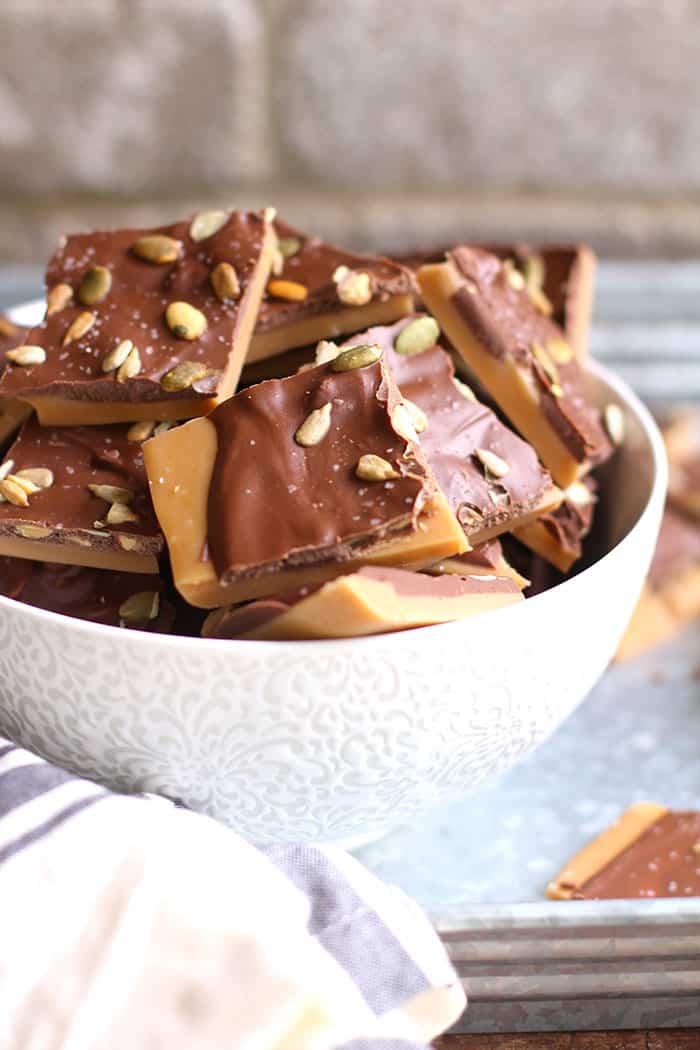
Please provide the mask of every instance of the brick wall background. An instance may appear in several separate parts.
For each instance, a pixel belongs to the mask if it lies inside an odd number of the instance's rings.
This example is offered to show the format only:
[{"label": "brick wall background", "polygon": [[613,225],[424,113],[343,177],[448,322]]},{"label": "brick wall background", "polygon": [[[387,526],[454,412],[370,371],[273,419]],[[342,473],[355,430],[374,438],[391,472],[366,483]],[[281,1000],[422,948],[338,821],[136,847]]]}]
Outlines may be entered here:
[{"label": "brick wall background", "polygon": [[700,4],[693,0],[487,0],[101,0],[0,0],[0,260],[42,261],[63,229],[173,217],[204,204],[275,205],[293,221],[358,246],[402,246],[457,237],[586,237],[606,255],[691,255],[700,249]]}]

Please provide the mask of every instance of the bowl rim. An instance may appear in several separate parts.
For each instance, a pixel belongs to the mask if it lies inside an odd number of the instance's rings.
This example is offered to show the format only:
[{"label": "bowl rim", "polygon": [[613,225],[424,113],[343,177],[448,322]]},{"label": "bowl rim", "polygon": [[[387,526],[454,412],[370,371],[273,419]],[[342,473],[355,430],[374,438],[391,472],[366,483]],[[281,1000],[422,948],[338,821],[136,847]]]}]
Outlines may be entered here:
[{"label": "bowl rim", "polygon": [[[605,564],[621,547],[630,545],[651,516],[655,515],[666,492],[668,469],[663,439],[657,425],[650,412],[624,380],[596,361],[590,359],[588,366],[592,374],[606,384],[628,411],[636,417],[651,450],[653,475],[649,496],[637,519],[627,533],[599,559],[576,575],[523,602],[468,619],[355,638],[266,641],[238,639],[218,639],[132,630],[93,622],[46,610],[0,595],[0,608],[12,613],[21,612],[29,619],[70,628],[89,636],[95,632],[106,639],[111,638],[115,644],[125,643],[168,649],[196,647],[198,653],[226,652],[233,656],[244,649],[249,652],[300,651],[300,647],[361,646],[366,650],[370,645],[401,646],[407,642],[411,644],[416,632],[429,632],[432,639],[469,630],[469,626],[482,621],[486,615],[493,626],[507,616],[525,615],[524,610],[536,602],[540,605],[547,601],[556,600],[556,594],[564,589],[568,592],[579,585],[579,581]],[[7,313],[19,322],[24,313],[43,305],[43,300],[32,300],[10,308]]]}]

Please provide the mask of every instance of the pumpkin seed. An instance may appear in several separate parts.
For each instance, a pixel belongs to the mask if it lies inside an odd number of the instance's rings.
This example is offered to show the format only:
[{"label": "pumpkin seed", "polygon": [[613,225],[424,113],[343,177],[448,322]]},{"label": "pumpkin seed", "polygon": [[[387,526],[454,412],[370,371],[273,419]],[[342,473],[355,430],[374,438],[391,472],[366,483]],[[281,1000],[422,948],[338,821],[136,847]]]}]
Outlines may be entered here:
[{"label": "pumpkin seed", "polygon": [[99,265],[90,269],[82,280],[78,290],[78,297],[84,305],[93,305],[102,302],[110,291],[112,283],[112,275],[108,268]]},{"label": "pumpkin seed", "polygon": [[41,346],[25,345],[23,346],[8,350],[5,353],[6,359],[17,365],[25,367],[44,363],[46,360],[46,352]]},{"label": "pumpkin seed", "polygon": [[356,466],[355,473],[359,479],[367,481],[384,481],[394,479],[400,476],[398,473],[386,459],[374,454],[366,454],[361,456]]},{"label": "pumpkin seed", "polygon": [[371,301],[373,295],[372,282],[369,272],[350,272],[337,283],[337,295],[342,304],[352,306],[360,306],[365,305]]},{"label": "pumpkin seed", "polygon": [[315,366],[327,363],[337,357],[340,352],[339,348],[335,342],[327,340],[320,340],[316,346],[315,357]]},{"label": "pumpkin seed", "polygon": [[16,472],[15,477],[19,479],[25,479],[34,484],[39,489],[45,489],[51,487],[54,482],[54,474],[49,468],[39,467],[34,468],[24,468]]},{"label": "pumpkin seed", "polygon": [[159,423],[158,423],[153,431],[153,437],[157,436],[168,431],[174,427],[176,423],[169,421],[164,421]]},{"label": "pumpkin seed", "polygon": [[333,372],[344,372],[359,369],[376,363],[382,357],[382,348],[376,344],[360,344],[338,354],[330,363],[330,367]]},{"label": "pumpkin seed", "polygon": [[138,515],[125,503],[119,502],[115,502],[110,507],[105,520],[108,525],[118,525],[128,523],[134,523],[139,521]]},{"label": "pumpkin seed", "polygon": [[175,392],[187,389],[197,381],[212,373],[211,369],[203,362],[183,361],[164,374],[160,380],[160,384],[163,389],[170,392]]},{"label": "pumpkin seed", "polygon": [[14,475],[10,474],[0,482],[0,493],[6,501],[16,506],[23,507],[28,507],[29,503],[28,496],[25,488],[14,480]]},{"label": "pumpkin seed", "polygon": [[476,448],[474,453],[484,468],[486,472],[496,478],[504,477],[510,470],[508,463],[499,456],[488,449]]},{"label": "pumpkin seed", "polygon": [[626,427],[624,414],[618,404],[612,403],[606,406],[604,410],[604,422],[607,433],[614,445],[619,446],[624,440]]},{"label": "pumpkin seed", "polygon": [[241,292],[240,284],[237,273],[233,265],[227,262],[219,262],[210,273],[210,282],[215,294],[220,301],[231,300],[239,299]]},{"label": "pumpkin seed", "polygon": [[123,602],[119,608],[119,618],[127,623],[146,623],[157,618],[159,611],[159,593],[155,591],[136,592]]},{"label": "pumpkin seed", "polygon": [[80,339],[90,330],[96,319],[95,314],[89,311],[83,311],[77,316],[69,326],[63,338],[62,345],[65,346],[76,340]]},{"label": "pumpkin seed", "polygon": [[106,354],[102,361],[101,366],[103,372],[108,373],[117,369],[123,364],[133,348],[134,344],[130,339],[124,339],[117,346]]},{"label": "pumpkin seed", "polygon": [[121,503],[128,504],[135,494],[132,491],[123,487],[109,484],[98,484],[88,484],[88,489],[98,498],[111,504],[116,503]]},{"label": "pumpkin seed", "polygon": [[428,417],[418,405],[404,397],[404,404],[408,412],[415,431],[419,434],[423,433],[428,428]]},{"label": "pumpkin seed", "polygon": [[157,265],[175,262],[181,255],[183,246],[181,241],[163,234],[149,234],[141,237],[134,242],[131,247],[132,253],[142,260]]},{"label": "pumpkin seed", "polygon": [[195,215],[190,225],[189,232],[190,236],[195,242],[199,242],[210,237],[220,230],[226,223],[229,218],[229,212],[222,210],[210,210],[199,213]]},{"label": "pumpkin seed", "polygon": [[7,480],[11,480],[15,484],[22,488],[27,495],[33,495],[40,491],[40,487],[29,477],[23,476],[23,472],[9,474]]},{"label": "pumpkin seed", "polygon": [[301,248],[301,241],[295,237],[278,238],[278,250],[285,260],[297,254]]},{"label": "pumpkin seed", "polygon": [[558,364],[568,364],[573,358],[573,352],[568,342],[564,339],[557,337],[552,337],[547,341],[546,348],[551,358]]},{"label": "pumpkin seed", "polygon": [[396,405],[391,414],[391,423],[395,432],[407,442],[416,442],[418,438],[411,415],[405,404],[400,403]]},{"label": "pumpkin seed", "polygon": [[281,279],[273,279],[268,282],[267,287],[267,293],[274,297],[290,301],[304,301],[308,296],[308,288],[299,282]]},{"label": "pumpkin seed", "polygon": [[133,424],[127,431],[127,440],[132,441],[143,441],[149,438],[153,433],[156,425],[154,421],[140,421]]},{"label": "pumpkin seed", "polygon": [[24,524],[15,526],[15,532],[24,538],[32,540],[45,539],[52,535],[53,530],[48,527],[30,524]]},{"label": "pumpkin seed", "polygon": [[465,383],[457,377],[453,377],[453,382],[457,390],[458,390],[462,397],[475,403],[477,399],[472,389]]},{"label": "pumpkin seed", "polygon": [[11,473],[14,466],[14,462],[12,459],[8,459],[0,465],[0,481],[3,480]]},{"label": "pumpkin seed", "polygon": [[141,361],[138,349],[133,345],[129,352],[121,365],[116,372],[116,378],[119,383],[123,383],[139,374],[141,370]]},{"label": "pumpkin seed", "polygon": [[55,285],[48,291],[46,317],[50,316],[66,307],[73,297],[73,291],[72,287],[62,282]]},{"label": "pumpkin seed", "polygon": [[395,339],[394,348],[397,353],[407,356],[414,356],[423,352],[435,344],[440,335],[440,329],[435,319],[429,316],[415,319],[405,326]]},{"label": "pumpkin seed", "polygon": [[332,403],[329,402],[319,408],[312,411],[295,432],[294,438],[297,443],[304,447],[311,447],[320,443],[327,435],[330,429],[331,421]]},{"label": "pumpkin seed", "polygon": [[526,285],[525,278],[519,269],[517,269],[511,259],[506,259],[503,264],[503,268],[507,280],[511,288],[517,291],[521,291],[525,289]]},{"label": "pumpkin seed", "polygon": [[168,304],[165,313],[166,324],[176,338],[191,341],[198,339],[207,330],[207,321],[205,315],[199,310],[187,302],[178,301]]}]

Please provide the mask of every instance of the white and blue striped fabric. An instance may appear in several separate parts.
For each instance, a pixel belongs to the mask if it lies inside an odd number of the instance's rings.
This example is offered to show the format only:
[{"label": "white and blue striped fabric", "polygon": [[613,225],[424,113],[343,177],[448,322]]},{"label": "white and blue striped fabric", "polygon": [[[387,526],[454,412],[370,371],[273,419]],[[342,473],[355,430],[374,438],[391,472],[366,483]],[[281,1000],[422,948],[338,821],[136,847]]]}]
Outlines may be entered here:
[{"label": "white and blue striped fabric", "polygon": [[401,891],[380,883],[348,855],[333,848],[293,845],[258,851],[215,822],[159,799],[126,797],[65,772],[0,738],[0,1050],[138,1050],[167,1044],[168,1050],[222,1048],[241,1050],[419,1050],[458,1019],[466,1003],[460,983],[426,917]]}]

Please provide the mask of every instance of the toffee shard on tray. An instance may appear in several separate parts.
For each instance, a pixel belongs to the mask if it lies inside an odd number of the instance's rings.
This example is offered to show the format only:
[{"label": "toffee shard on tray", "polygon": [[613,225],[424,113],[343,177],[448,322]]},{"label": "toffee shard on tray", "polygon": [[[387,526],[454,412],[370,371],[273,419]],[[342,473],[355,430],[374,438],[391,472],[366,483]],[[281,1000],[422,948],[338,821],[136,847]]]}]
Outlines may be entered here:
[{"label": "toffee shard on tray", "polygon": [[534,447],[560,487],[566,488],[610,455],[615,445],[624,440],[624,418],[620,405],[610,404],[602,415],[590,398],[587,375],[578,362],[561,329],[531,301],[521,272],[489,253],[463,245],[450,252],[445,262],[419,268],[418,280],[425,303],[440,323],[450,341],[511,422]]},{"label": "toffee shard on tray", "polygon": [[175,619],[175,608],[168,598],[165,582],[158,576],[112,571],[79,566],[40,562],[0,556],[0,593],[28,605],[95,623],[159,633],[169,633]]},{"label": "toffee shard on tray", "polygon": [[[531,244],[520,242],[486,242],[473,245],[497,256],[503,260],[509,259],[523,275],[530,298],[561,327],[577,358],[582,361],[587,357],[590,325],[592,313],[596,262],[595,254],[588,245],[579,243],[553,243]],[[395,255],[396,259],[415,271],[425,264],[443,262],[452,245],[441,248]]]},{"label": "toffee shard on tray", "polygon": [[[0,446],[22,425],[32,412],[31,407],[28,403],[12,398],[0,397]],[[0,313],[0,377],[8,366],[8,361],[5,355],[8,351],[12,354],[25,340],[29,329],[14,322]]]},{"label": "toffee shard on tray", "polygon": [[572,484],[564,493],[564,500],[558,508],[523,526],[518,526],[512,530],[516,538],[565,574],[582,555],[583,541],[591,529],[596,498],[597,482],[590,476]]},{"label": "toffee shard on tray", "polygon": [[501,422],[489,408],[476,401],[469,388],[456,379],[451,357],[435,343],[440,333],[436,320],[424,314],[416,314],[389,326],[373,327],[342,344],[344,349],[358,343],[375,343],[383,348],[386,361],[414,418],[422,449],[448,504],[462,525],[471,547],[530,521],[560,504],[562,495],[530,446]]},{"label": "toffee shard on tray", "polygon": [[553,899],[623,899],[700,896],[700,812],[673,811],[655,803],[641,802],[629,807],[616,822],[574,856],[547,889],[547,896]]},{"label": "toffee shard on tray", "polygon": [[376,347],[355,348],[327,363],[282,380],[272,380],[244,390],[203,419],[193,421],[146,442],[144,450],[153,500],[169,549],[176,587],[190,604],[210,608],[320,583],[368,563],[420,568],[469,548],[463,532],[434,481],[397,388]]},{"label": "toffee shard on tray", "polygon": [[129,439],[130,428],[123,426],[87,427],[43,427],[33,418],[25,424],[0,465],[0,555],[139,573],[156,573],[163,541],[150,500],[140,441]]},{"label": "toffee shard on tray", "polygon": [[207,619],[202,632],[206,637],[243,638],[254,640],[290,640],[357,637],[452,621],[506,606],[522,600],[521,592],[512,580],[490,576],[454,576],[432,577],[408,571],[383,567],[362,567],[355,573],[342,576],[310,591],[306,588],[293,594],[251,603],[246,606],[215,611]]},{"label": "toffee shard on tray", "polygon": [[28,333],[23,354],[16,355],[0,381],[0,395],[22,397],[33,404],[43,424],[67,425],[147,420],[176,420],[204,414],[235,389],[272,261],[276,237],[265,212],[216,212],[203,212],[185,221],[150,229],[126,229],[71,235],[63,241],[47,268],[47,313],[43,322]]},{"label": "toffee shard on tray", "polygon": [[279,246],[271,278],[261,305],[247,360],[248,365],[290,349],[359,330],[374,324],[389,323],[413,310],[414,279],[410,270],[387,258],[351,253],[300,231],[277,219],[274,224]]}]

